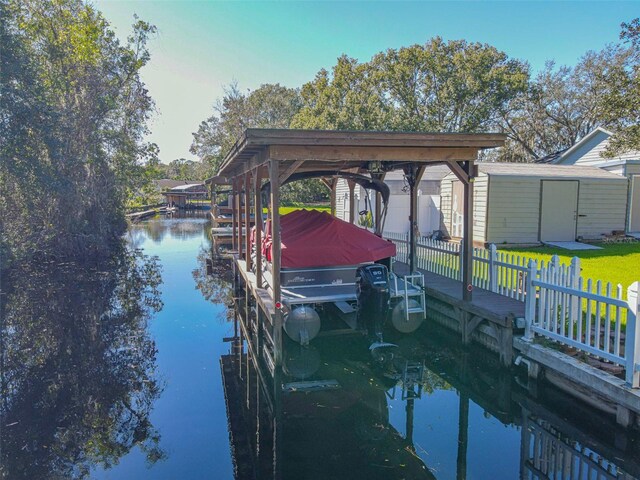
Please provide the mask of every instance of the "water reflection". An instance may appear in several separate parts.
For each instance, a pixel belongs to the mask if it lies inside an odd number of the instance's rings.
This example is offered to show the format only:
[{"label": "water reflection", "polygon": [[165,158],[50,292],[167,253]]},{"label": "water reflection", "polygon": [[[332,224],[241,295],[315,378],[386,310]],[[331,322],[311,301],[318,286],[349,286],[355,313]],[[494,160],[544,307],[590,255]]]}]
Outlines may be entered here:
[{"label": "water reflection", "polygon": [[288,342],[285,347],[282,373],[271,374],[262,354],[254,320],[245,321],[243,309],[239,308],[236,329],[229,353],[220,357],[236,478],[319,479],[387,479],[546,478],[587,479],[640,478],[640,449],[637,436],[618,428],[615,423],[547,386],[526,390],[510,371],[500,368],[497,359],[481,350],[460,348],[448,333],[430,325],[427,334],[384,338],[399,345],[396,355],[382,363],[370,356],[363,339],[317,338],[309,349]]},{"label": "water reflection", "polygon": [[181,210],[170,215],[159,215],[151,219],[132,224],[129,228],[129,235],[131,243],[138,246],[142,240],[149,239],[158,245],[168,238],[175,240],[186,240],[201,237],[208,240],[208,232],[202,227],[208,223],[209,214],[207,211],[197,210],[189,211],[185,210]]},{"label": "water reflection", "polygon": [[137,445],[144,453],[149,464],[164,458],[158,433],[149,419],[153,403],[163,390],[155,374],[156,346],[146,330],[150,316],[162,308],[158,287],[162,281],[156,259],[143,257],[139,251],[124,250],[106,264],[37,264],[15,269],[3,275],[0,309],[0,362],[2,402],[0,406],[0,478],[34,479],[87,477],[93,466],[110,467]]}]

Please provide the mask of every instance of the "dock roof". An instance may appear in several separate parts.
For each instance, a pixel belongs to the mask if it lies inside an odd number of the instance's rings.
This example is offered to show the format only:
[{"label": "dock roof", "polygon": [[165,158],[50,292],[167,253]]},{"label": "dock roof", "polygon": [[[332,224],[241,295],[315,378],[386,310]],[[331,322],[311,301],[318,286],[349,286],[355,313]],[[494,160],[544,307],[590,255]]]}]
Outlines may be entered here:
[{"label": "dock roof", "polygon": [[387,171],[397,169],[408,163],[462,162],[476,159],[479,150],[503,146],[506,135],[489,133],[474,134],[460,133],[435,133],[317,130],[271,129],[247,129],[227,154],[217,175],[230,179],[250,171],[270,160],[295,163],[295,170],[299,172],[331,169],[341,171],[353,169],[368,169],[369,162],[383,162]]}]

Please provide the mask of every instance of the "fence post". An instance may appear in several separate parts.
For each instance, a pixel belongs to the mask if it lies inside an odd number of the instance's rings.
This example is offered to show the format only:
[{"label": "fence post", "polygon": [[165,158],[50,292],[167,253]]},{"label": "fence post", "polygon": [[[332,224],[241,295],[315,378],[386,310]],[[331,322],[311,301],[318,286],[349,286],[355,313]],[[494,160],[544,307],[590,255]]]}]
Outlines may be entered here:
[{"label": "fence post", "polygon": [[[579,290],[579,281],[581,274],[581,268],[580,257],[574,256],[571,261],[570,268],[570,288],[574,290]],[[570,320],[573,324],[577,322],[582,320],[582,318],[580,306],[581,302],[579,297],[573,294],[570,299],[571,305],[572,318]]]},{"label": "fence post", "polygon": [[[462,276],[463,270],[463,262],[462,245],[460,242],[457,247],[458,261],[458,273],[457,278],[461,283],[463,280]],[[472,261],[473,263],[473,258]]]},{"label": "fence post", "polygon": [[[411,233],[407,231],[406,236],[406,246],[404,262],[409,266],[409,259],[411,247],[410,246],[410,237]],[[409,272],[409,274],[413,273],[414,272]]]},{"label": "fence post", "polygon": [[640,327],[638,323],[640,312],[640,282],[635,282],[627,289],[627,300],[629,307],[627,321],[625,348],[626,372],[626,382],[629,387],[634,388],[640,388],[640,373],[637,369],[640,365]]},{"label": "fence post", "polygon": [[523,340],[528,342],[532,342],[534,338],[534,333],[532,329],[532,326],[535,320],[536,304],[536,288],[533,282],[537,276],[537,262],[530,258],[528,266],[528,271],[525,288],[525,330]]},{"label": "fence post", "polygon": [[497,248],[495,244],[489,244],[489,290],[492,292],[497,292],[498,269],[497,264]]}]

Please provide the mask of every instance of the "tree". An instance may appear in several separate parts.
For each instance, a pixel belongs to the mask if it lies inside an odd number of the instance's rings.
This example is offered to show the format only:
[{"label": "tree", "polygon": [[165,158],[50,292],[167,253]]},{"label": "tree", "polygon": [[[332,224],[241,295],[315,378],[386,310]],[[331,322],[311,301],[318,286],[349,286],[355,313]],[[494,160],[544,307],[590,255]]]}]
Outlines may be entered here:
[{"label": "tree", "polygon": [[52,2],[41,0],[2,0],[0,4],[0,87],[3,91],[0,106],[0,225],[3,232],[0,242],[1,269],[10,261],[36,256],[74,256],[106,254],[118,243],[125,228],[124,207],[127,197],[140,188],[146,180],[143,164],[158,154],[155,145],[145,143],[146,122],[153,109],[153,103],[138,73],[150,59],[145,42],[156,29],[147,23],[135,18],[132,34],[124,45],[119,42],[100,13],[82,0],[59,0]]},{"label": "tree", "polygon": [[344,55],[339,58],[330,75],[328,71],[324,69],[320,70],[313,81],[303,85],[301,93],[303,106],[293,119],[291,124],[292,128],[325,129],[383,130],[389,127],[388,110],[383,98],[383,92],[380,87],[379,73],[368,63],[361,63]]},{"label": "tree", "polygon": [[[292,120],[301,107],[300,91],[275,84],[266,84],[255,90],[245,94],[240,91],[235,83],[225,89],[224,99],[216,103],[213,115],[200,124],[198,131],[193,134],[194,138],[190,151],[199,157],[211,175],[216,173],[224,157],[247,128],[289,128],[292,124]],[[305,180],[282,187],[282,201],[286,204],[328,199],[328,190],[317,180]]]},{"label": "tree", "polygon": [[640,150],[640,19],[636,18],[629,23],[623,23],[620,37],[624,44],[628,45],[629,61],[615,65],[609,72],[605,72],[601,75],[604,81],[610,82],[611,87],[607,94],[602,96],[601,108],[603,120],[611,125],[615,132],[605,155],[614,156],[627,150]]},{"label": "tree", "polygon": [[299,91],[275,84],[263,84],[256,90],[243,94],[234,83],[225,89],[224,97],[215,104],[213,115],[201,123],[197,131],[193,135],[193,140],[190,151],[202,161],[211,175],[215,174],[224,157],[246,128],[288,128],[294,115],[298,111],[300,104]]},{"label": "tree", "polygon": [[472,132],[491,129],[496,125],[501,111],[508,102],[526,89],[528,80],[528,66],[522,62],[508,58],[504,53],[488,45],[459,40],[446,42],[436,36],[425,44],[388,50],[374,56],[370,62],[360,63],[345,56],[340,57],[330,76],[326,70],[321,70],[313,81],[305,85],[302,90],[304,105],[292,123],[294,127],[317,128],[451,132]]},{"label": "tree", "polygon": [[499,159],[510,161],[529,161],[570,147],[596,127],[603,124],[602,107],[602,98],[611,91],[611,84],[606,78],[620,66],[625,65],[629,59],[628,51],[615,46],[609,46],[598,52],[588,51],[579,61],[575,67],[565,66],[558,66],[553,62],[547,62],[544,68],[535,78],[527,90],[510,101],[502,116],[502,128],[508,137],[507,146],[499,154]]}]

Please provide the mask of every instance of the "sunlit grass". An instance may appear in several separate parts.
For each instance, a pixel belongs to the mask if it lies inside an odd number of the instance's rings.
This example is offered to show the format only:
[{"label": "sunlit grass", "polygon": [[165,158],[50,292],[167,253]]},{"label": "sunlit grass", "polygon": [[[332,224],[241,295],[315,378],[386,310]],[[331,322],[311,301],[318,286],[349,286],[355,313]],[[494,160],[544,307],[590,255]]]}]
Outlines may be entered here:
[{"label": "sunlit grass", "polygon": [[569,251],[550,247],[541,247],[501,249],[506,252],[517,253],[538,261],[543,260],[547,263],[555,253],[562,263],[570,263],[574,256],[579,257],[582,271],[582,276],[586,279],[601,280],[605,283],[610,282],[614,285],[621,284],[626,292],[627,287],[636,281],[640,281],[640,242],[597,245],[604,248],[600,250]]},{"label": "sunlit grass", "polygon": [[[307,210],[313,210],[324,211],[330,214],[330,207],[325,205],[304,205],[302,206],[283,206],[279,207],[279,211],[280,215],[284,215],[293,212],[293,211],[306,209]],[[263,213],[267,213],[267,209],[263,207]]]}]

